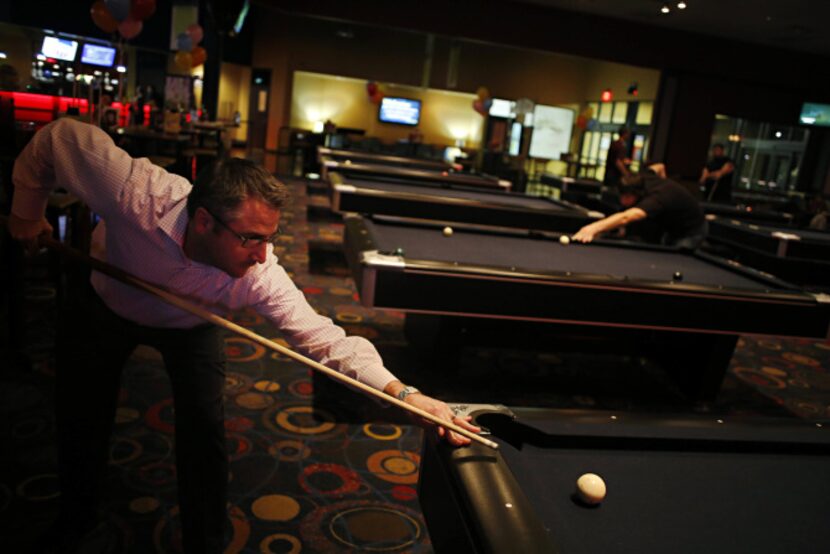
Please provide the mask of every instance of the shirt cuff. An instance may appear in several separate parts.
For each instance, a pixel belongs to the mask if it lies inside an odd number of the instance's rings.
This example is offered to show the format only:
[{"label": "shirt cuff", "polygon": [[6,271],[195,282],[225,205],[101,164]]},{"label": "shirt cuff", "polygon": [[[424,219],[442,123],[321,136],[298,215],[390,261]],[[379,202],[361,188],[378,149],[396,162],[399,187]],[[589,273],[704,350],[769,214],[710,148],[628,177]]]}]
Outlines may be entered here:
[{"label": "shirt cuff", "polygon": [[32,221],[40,221],[45,215],[48,202],[49,193],[46,191],[38,191],[21,187],[15,187],[11,213],[16,216],[22,219]]}]

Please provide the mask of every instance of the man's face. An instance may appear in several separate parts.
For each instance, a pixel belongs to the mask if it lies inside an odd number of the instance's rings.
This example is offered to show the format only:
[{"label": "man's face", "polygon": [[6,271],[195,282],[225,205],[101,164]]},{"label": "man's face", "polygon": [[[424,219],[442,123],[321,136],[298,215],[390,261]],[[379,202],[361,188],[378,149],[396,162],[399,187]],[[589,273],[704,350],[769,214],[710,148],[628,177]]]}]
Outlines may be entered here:
[{"label": "man's face", "polygon": [[723,156],[724,152],[723,148],[719,146],[712,147],[712,151],[713,157],[719,157]]},{"label": "man's face", "polygon": [[258,198],[248,198],[242,202],[234,212],[222,218],[223,224],[215,220],[213,230],[205,235],[206,262],[236,278],[241,278],[256,264],[265,262],[268,250],[273,246],[268,242],[258,245],[252,245],[250,240],[244,247],[240,237],[257,238],[271,237],[277,233],[280,217],[280,211],[273,208]]},{"label": "man's face", "polygon": [[636,194],[626,193],[622,193],[620,196],[620,201],[623,207],[628,208],[632,207],[636,204],[638,200],[638,196]]}]

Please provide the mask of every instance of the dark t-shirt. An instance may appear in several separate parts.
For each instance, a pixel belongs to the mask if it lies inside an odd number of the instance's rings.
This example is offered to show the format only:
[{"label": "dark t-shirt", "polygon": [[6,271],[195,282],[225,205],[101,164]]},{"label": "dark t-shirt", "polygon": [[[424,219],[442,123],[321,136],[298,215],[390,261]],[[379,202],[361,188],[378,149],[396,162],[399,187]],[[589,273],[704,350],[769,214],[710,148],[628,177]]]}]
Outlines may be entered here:
[{"label": "dark t-shirt", "polygon": [[626,156],[626,143],[623,141],[618,139],[611,144],[608,151],[605,170],[604,183],[608,185],[617,186],[622,175],[616,163],[617,160],[624,160]]},{"label": "dark t-shirt", "polygon": [[[716,184],[715,179],[707,179],[705,185],[706,189],[705,192],[707,199],[711,196],[711,200],[727,202],[731,200],[732,177],[733,173],[731,172],[717,180],[717,187],[713,194],[711,190]],[[724,155],[711,158],[707,163],[705,167],[709,172],[718,171],[728,163],[733,163],[729,157]]]},{"label": "dark t-shirt", "polygon": [[691,193],[684,186],[668,179],[652,178],[646,180],[646,193],[636,206],[641,209],[666,233],[666,237],[669,242],[674,242],[680,239],[702,234],[704,230],[705,219],[701,206]]}]

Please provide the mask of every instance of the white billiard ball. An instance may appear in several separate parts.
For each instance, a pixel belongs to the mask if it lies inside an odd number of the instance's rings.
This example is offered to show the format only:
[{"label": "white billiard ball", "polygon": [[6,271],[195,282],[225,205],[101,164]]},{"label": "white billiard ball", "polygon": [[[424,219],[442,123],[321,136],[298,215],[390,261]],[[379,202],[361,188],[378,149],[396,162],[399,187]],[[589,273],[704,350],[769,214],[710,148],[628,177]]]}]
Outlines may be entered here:
[{"label": "white billiard ball", "polygon": [[570,242],[570,238],[566,235],[561,235],[559,239],[559,242],[563,245],[568,245]]},{"label": "white billiard ball", "polygon": [[448,226],[443,229],[443,234],[445,237],[449,237],[452,236],[453,232],[453,229],[450,227]]},{"label": "white billiard ball", "polygon": [[591,473],[586,473],[579,477],[577,481],[577,488],[578,498],[583,502],[590,505],[599,504],[605,498],[606,492],[606,484],[599,475]]}]

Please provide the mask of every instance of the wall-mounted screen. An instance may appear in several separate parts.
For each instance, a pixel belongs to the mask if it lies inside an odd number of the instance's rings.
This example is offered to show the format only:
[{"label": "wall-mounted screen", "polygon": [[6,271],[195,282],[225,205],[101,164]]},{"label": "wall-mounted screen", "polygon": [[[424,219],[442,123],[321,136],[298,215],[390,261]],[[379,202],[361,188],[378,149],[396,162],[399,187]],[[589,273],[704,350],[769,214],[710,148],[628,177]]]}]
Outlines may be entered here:
[{"label": "wall-mounted screen", "polygon": [[522,134],[523,134],[523,126],[519,121],[514,121],[511,126],[510,138],[508,154],[512,156],[517,156],[520,154]]},{"label": "wall-mounted screen", "polygon": [[112,47],[87,43],[83,45],[81,56],[81,63],[106,67],[111,67],[115,61],[116,49]]},{"label": "wall-mounted screen", "polygon": [[575,118],[573,110],[565,108],[536,104],[533,114],[533,130],[530,143],[529,156],[533,158],[550,159],[560,160],[561,154],[569,152],[572,132]]},{"label": "wall-mounted screen", "polygon": [[421,107],[421,101],[417,100],[397,97],[383,97],[379,107],[378,117],[381,122],[391,123],[414,126],[419,123]]},{"label": "wall-mounted screen", "polygon": [[493,98],[489,111],[489,115],[494,117],[509,118],[515,117],[515,107],[516,103],[513,101],[503,99]]},{"label": "wall-mounted screen", "polygon": [[44,56],[70,62],[74,61],[77,53],[78,42],[73,40],[63,39],[51,36],[46,36],[43,41],[41,51]]},{"label": "wall-mounted screen", "polygon": [[810,103],[803,103],[799,119],[800,124],[819,126],[830,126],[830,105],[826,104]]}]

